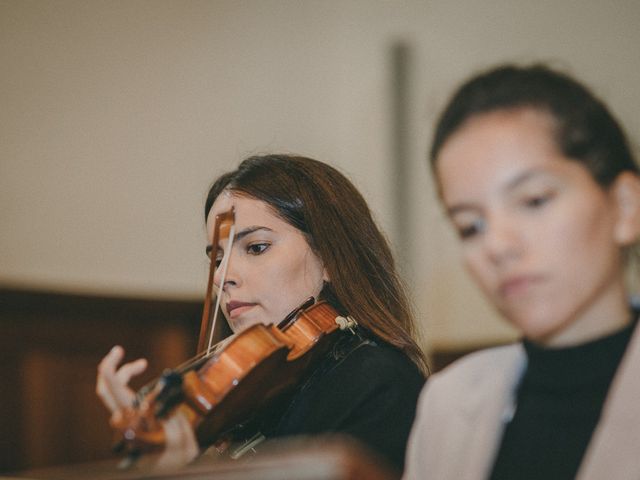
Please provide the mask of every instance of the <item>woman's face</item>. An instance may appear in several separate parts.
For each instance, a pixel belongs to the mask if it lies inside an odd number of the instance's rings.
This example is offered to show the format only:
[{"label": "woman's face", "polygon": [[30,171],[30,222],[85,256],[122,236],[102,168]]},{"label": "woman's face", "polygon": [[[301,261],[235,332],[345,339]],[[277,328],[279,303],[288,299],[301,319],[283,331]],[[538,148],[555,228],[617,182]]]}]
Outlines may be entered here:
[{"label": "woman's face", "polygon": [[629,319],[623,283],[621,246],[632,241],[625,232],[615,183],[609,190],[602,189],[583,165],[568,159],[559,151],[552,137],[552,121],[549,115],[528,108],[514,111],[499,111],[472,117],[446,141],[437,159],[437,176],[443,201],[449,216],[461,239],[464,263],[475,281],[501,313],[530,339],[550,346],[569,345],[589,340],[624,325]]},{"label": "woman's face", "polygon": [[[222,260],[223,256],[230,254],[221,297],[221,308],[233,331],[238,332],[252,325],[277,323],[311,296],[317,297],[321,291],[326,275],[321,261],[311,249],[302,233],[276,215],[266,203],[250,197],[237,195],[225,190],[214,202],[207,221],[208,241],[212,243],[215,216],[229,210],[233,207],[235,211],[235,237],[230,252],[224,240],[211,253],[212,260]],[[214,280],[216,287],[220,285],[222,268],[218,268]]]}]

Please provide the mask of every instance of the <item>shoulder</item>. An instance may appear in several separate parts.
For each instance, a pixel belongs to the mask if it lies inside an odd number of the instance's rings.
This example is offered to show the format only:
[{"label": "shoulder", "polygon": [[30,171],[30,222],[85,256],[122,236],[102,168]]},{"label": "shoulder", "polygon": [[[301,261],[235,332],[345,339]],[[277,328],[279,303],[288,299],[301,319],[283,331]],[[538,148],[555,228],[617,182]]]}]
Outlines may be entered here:
[{"label": "shoulder", "polygon": [[[526,361],[524,350],[520,343],[478,351],[464,357],[443,370],[431,376],[425,387],[420,395],[416,420],[413,426],[409,444],[407,479],[421,478],[424,471],[430,471],[435,478],[454,478],[449,475],[443,475],[439,468],[453,465],[457,460],[460,446],[465,445],[471,432],[478,428],[478,418],[486,422],[493,410],[492,405],[500,404],[504,395],[517,383],[517,379]],[[455,455],[450,454],[453,448]]]},{"label": "shoulder", "polygon": [[429,384],[429,389],[443,389],[447,390],[454,389],[464,389],[475,390],[480,386],[484,385],[489,378],[503,375],[504,368],[510,365],[514,365],[524,358],[524,352],[521,343],[512,344],[478,351],[465,356],[431,377]]},{"label": "shoulder", "polygon": [[[435,417],[456,411],[468,410],[473,405],[495,396],[508,389],[515,383],[526,363],[526,356],[521,343],[482,350],[468,355],[432,376],[420,395],[418,407],[420,420],[431,422]],[[438,415],[432,414],[438,411]]]},{"label": "shoulder", "polygon": [[402,352],[380,341],[365,340],[342,355],[335,356],[330,360],[331,364],[324,376],[332,382],[344,380],[347,387],[369,390],[373,390],[383,386],[390,387],[395,385],[402,386],[403,390],[420,389],[425,379],[414,363]]},{"label": "shoulder", "polygon": [[392,410],[403,411],[413,419],[418,398],[425,379],[410,359],[400,351],[379,342],[361,341],[354,338],[331,352],[321,366],[316,370],[295,395],[283,419],[281,431],[300,433],[316,433],[322,431],[336,431],[349,432],[363,424],[375,425],[381,418],[387,418]]}]

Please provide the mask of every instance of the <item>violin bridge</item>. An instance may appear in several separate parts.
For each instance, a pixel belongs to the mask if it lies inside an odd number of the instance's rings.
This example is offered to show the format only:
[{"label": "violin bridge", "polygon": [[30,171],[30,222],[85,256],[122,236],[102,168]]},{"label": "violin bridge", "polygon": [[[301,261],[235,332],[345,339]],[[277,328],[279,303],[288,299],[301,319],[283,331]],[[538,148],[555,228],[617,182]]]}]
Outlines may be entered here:
[{"label": "violin bridge", "polygon": [[340,330],[344,330],[348,329],[351,333],[355,335],[354,328],[358,327],[357,321],[350,316],[337,316],[335,319],[336,324],[339,326]]}]

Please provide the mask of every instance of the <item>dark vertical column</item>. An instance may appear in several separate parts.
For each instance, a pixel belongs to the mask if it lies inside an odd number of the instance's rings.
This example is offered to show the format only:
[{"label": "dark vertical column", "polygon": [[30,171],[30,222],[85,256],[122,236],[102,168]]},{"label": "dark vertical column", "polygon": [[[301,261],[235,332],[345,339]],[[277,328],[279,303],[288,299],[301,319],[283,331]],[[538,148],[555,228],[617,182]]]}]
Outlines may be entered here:
[{"label": "dark vertical column", "polygon": [[395,221],[393,226],[394,230],[392,237],[397,251],[396,254],[401,271],[408,260],[407,256],[409,245],[411,202],[410,194],[409,163],[410,92],[411,54],[409,46],[404,42],[393,43],[391,50],[391,68],[390,83],[392,116],[391,137],[391,180],[393,184],[393,209]]}]

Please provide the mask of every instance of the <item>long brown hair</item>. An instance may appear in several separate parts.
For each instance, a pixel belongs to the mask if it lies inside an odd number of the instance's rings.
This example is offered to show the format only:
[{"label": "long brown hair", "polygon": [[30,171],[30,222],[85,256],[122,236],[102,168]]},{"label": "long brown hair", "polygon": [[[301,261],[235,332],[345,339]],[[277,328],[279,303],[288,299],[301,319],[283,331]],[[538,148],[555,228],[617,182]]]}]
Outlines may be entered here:
[{"label": "long brown hair", "polygon": [[225,190],[260,200],[269,205],[278,216],[304,234],[311,248],[322,261],[330,279],[320,295],[343,314],[349,314],[364,328],[380,339],[406,353],[424,373],[428,371],[425,358],[416,341],[417,331],[409,302],[397,272],[388,242],[375,223],[366,201],[350,181],[333,167],[319,161],[304,157],[272,154],[247,158],[234,170],[219,177],[211,187],[205,205],[205,220],[217,197]]}]

